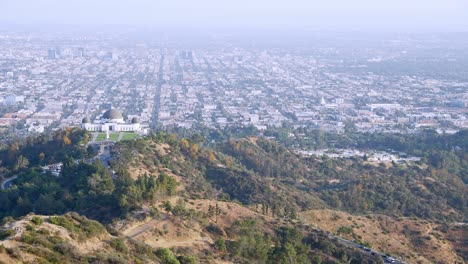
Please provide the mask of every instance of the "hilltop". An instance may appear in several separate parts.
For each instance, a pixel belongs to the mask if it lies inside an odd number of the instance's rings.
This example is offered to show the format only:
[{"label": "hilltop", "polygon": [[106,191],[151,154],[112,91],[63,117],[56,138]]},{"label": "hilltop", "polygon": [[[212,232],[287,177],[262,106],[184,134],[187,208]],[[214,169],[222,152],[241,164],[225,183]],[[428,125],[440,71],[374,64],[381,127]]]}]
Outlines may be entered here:
[{"label": "hilltop", "polygon": [[62,216],[35,216],[31,215],[24,217],[21,220],[5,224],[2,234],[2,240],[0,243],[0,260],[4,263],[103,263],[153,262],[157,260],[156,256],[151,253],[151,249],[146,245],[135,241],[117,237],[109,234],[103,225],[98,222],[88,219],[75,213],[70,213]]}]

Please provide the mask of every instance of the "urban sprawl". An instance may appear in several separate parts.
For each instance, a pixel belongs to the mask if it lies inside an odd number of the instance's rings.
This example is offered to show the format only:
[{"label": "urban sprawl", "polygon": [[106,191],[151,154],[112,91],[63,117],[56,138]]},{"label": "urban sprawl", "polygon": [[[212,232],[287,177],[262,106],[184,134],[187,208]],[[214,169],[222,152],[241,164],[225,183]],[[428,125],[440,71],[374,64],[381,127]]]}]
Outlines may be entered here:
[{"label": "urban sprawl", "polygon": [[[84,117],[96,119],[109,109],[117,109],[126,117],[138,117],[143,127],[149,128],[178,126],[188,128],[202,126],[213,128],[254,126],[260,130],[289,124],[295,127],[308,127],[341,133],[350,123],[357,131],[372,132],[395,132],[408,133],[430,128],[442,133],[451,133],[467,128],[468,83],[465,72],[464,78],[438,72],[433,75],[408,73],[401,69],[381,71],[382,65],[398,65],[402,61],[411,64],[412,52],[402,44],[393,49],[377,48],[362,49],[355,53],[338,48],[288,48],[250,47],[229,45],[200,48],[173,48],[169,44],[94,37],[41,37],[23,34],[0,34],[0,130],[17,136],[80,125]],[[456,63],[457,56],[450,54],[432,57],[445,63]]]}]

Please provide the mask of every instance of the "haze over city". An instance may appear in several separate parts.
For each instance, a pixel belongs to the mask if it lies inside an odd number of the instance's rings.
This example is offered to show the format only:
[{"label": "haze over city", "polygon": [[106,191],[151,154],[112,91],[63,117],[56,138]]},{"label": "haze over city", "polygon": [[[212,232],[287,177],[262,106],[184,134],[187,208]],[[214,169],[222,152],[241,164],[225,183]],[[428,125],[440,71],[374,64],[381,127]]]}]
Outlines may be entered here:
[{"label": "haze over city", "polygon": [[358,0],[354,1],[337,0],[323,1],[294,0],[290,1],[247,0],[229,1],[202,0],[196,1],[179,0],[171,1],[157,1],[141,0],[131,1],[91,0],[77,1],[43,0],[35,1],[19,0],[17,1],[1,1],[0,6],[0,23],[8,25],[31,25],[56,26],[62,25],[79,26],[115,25],[120,26],[136,26],[149,29],[154,28],[162,29],[166,27],[173,28],[227,29],[236,28],[246,29],[293,30],[297,31],[308,30],[355,30],[392,31],[449,31],[468,30],[468,2],[461,0],[424,0],[405,1],[401,0],[385,1]]}]

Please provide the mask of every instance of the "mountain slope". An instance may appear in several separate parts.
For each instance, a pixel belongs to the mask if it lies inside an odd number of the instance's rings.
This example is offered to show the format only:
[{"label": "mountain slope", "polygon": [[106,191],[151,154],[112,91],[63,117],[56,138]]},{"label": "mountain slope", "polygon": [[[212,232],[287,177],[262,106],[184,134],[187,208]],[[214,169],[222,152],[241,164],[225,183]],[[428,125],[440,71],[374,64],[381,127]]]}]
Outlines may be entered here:
[{"label": "mountain slope", "polygon": [[[180,139],[175,135],[157,133],[144,138],[120,142],[111,147],[109,166],[98,161],[89,163],[63,155],[64,167],[59,177],[44,174],[32,165],[18,170],[18,178],[10,189],[0,191],[0,206],[2,217],[21,217],[33,211],[39,214],[52,215],[75,211],[99,222],[90,221],[77,214],[66,214],[62,218],[43,216],[44,223],[37,226],[31,224],[31,215],[19,221],[25,232],[11,240],[11,226],[4,226],[5,239],[1,243],[6,247],[1,256],[8,261],[15,261],[15,251],[21,251],[23,256],[51,262],[73,262],[85,257],[90,262],[121,262],[171,261],[177,258],[180,263],[207,263],[287,263],[288,258],[294,255],[295,263],[318,263],[324,259],[337,262],[378,263],[383,259],[357,248],[349,248],[325,232],[335,233],[364,244],[370,243],[374,249],[413,261],[431,262],[458,261],[467,256],[462,233],[466,233],[465,225],[454,224],[466,220],[466,186],[456,173],[452,174],[443,167],[437,168],[429,164],[371,164],[360,158],[348,159],[332,159],[325,157],[304,157],[277,143],[261,138],[247,138],[206,145],[200,138]],[[62,226],[65,232],[54,234],[56,226]],[[173,248],[174,253],[158,248]],[[34,151],[34,145],[29,145],[28,151]],[[57,245],[65,244],[66,250]]]}]

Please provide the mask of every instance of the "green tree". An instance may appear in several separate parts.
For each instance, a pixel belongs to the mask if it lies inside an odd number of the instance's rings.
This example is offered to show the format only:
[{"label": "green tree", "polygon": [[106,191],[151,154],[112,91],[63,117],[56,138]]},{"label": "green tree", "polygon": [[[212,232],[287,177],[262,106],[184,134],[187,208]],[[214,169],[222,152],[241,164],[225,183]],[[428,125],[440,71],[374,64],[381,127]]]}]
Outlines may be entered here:
[{"label": "green tree", "polygon": [[[314,264],[322,264],[322,259],[320,255],[315,255],[314,257],[313,255],[312,262]],[[347,261],[345,260],[347,259],[343,260],[343,261]],[[346,256],[345,254],[344,256]]]},{"label": "green tree", "polygon": [[208,210],[207,215],[210,220],[214,215],[215,213],[215,207],[210,204],[208,208]]},{"label": "green tree", "polygon": [[13,212],[13,215],[17,216],[21,216],[26,214],[32,211],[33,207],[33,206],[29,198],[25,197],[18,197],[16,204],[16,206]]},{"label": "green tree", "polygon": [[215,242],[216,243],[214,245],[216,249],[222,252],[225,252],[226,251],[226,247],[225,240],[223,237],[219,237]]},{"label": "green tree", "polygon": [[17,159],[14,166],[14,170],[17,171],[21,169],[26,168],[29,166],[29,160],[25,157],[22,155],[20,155]]},{"label": "green tree", "polygon": [[35,210],[35,212],[39,214],[48,215],[62,212],[63,211],[65,207],[63,203],[64,202],[58,201],[49,193],[50,194],[41,194],[37,200],[34,204]]},{"label": "green tree", "polygon": [[98,173],[93,173],[88,179],[88,186],[91,194],[98,195],[106,195],[111,194],[115,190],[115,186],[113,181],[109,173],[102,173],[96,172]]},{"label": "green tree", "polygon": [[180,263],[176,257],[173,253],[173,252],[166,248],[160,248],[155,252],[162,264],[180,264]]},{"label": "green tree", "polygon": [[183,219],[186,214],[186,210],[187,211],[185,207],[185,203],[184,203],[183,199],[178,199],[176,203],[176,204],[172,210],[172,212],[175,217],[179,217],[179,221],[182,222]]}]

